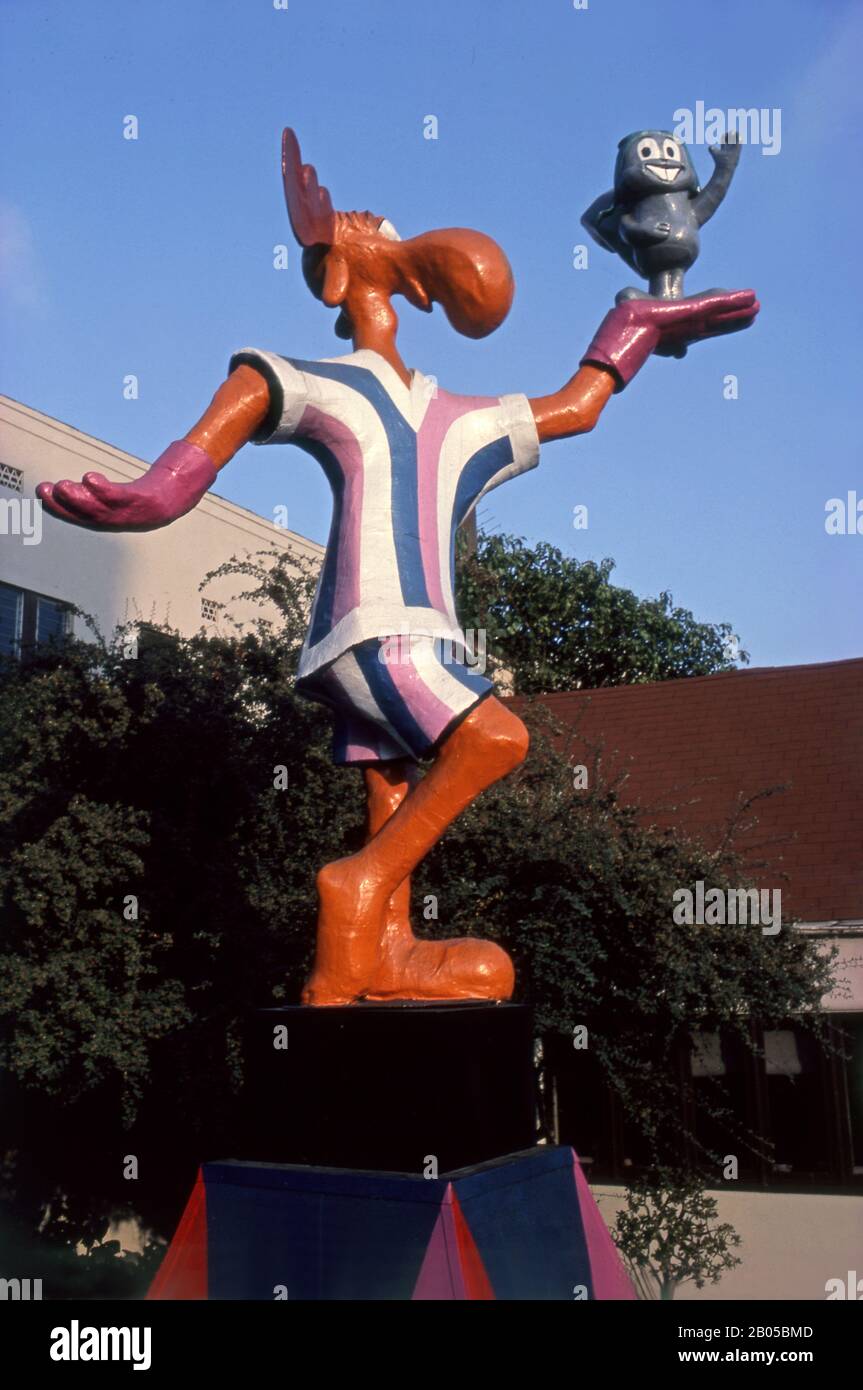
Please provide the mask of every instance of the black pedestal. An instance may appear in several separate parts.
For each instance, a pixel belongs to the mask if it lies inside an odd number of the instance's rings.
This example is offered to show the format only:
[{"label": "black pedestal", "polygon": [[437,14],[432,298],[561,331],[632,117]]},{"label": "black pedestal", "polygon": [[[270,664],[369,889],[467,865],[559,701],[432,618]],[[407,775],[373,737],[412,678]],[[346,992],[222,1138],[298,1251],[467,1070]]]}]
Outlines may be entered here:
[{"label": "black pedestal", "polygon": [[535,1143],[534,1077],[530,1010],[523,1005],[478,1003],[449,1005],[358,1005],[340,1008],[290,1007],[257,1011],[248,1022],[246,1034],[246,1125],[237,1157],[261,1161],[423,1174],[433,1157],[441,1174],[528,1148]]}]

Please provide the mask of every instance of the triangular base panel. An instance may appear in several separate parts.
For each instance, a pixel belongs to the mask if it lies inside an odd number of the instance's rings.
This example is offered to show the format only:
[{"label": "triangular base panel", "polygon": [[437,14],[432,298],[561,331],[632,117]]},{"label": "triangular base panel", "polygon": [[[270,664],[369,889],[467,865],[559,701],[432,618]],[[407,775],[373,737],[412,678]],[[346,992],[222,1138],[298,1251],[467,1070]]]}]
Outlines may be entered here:
[{"label": "triangular base panel", "polygon": [[234,1162],[205,1164],[149,1295],[151,1299],[336,1300],[391,1300],[438,1301],[633,1299],[635,1294],[572,1149],[539,1147],[434,1179],[404,1174]]}]

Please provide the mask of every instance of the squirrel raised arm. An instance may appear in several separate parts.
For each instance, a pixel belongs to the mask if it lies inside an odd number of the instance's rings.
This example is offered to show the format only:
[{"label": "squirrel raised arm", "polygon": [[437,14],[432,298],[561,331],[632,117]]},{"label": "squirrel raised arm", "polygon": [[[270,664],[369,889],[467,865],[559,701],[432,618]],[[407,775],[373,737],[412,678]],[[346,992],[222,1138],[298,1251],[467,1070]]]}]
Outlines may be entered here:
[{"label": "squirrel raised arm", "polygon": [[695,195],[692,201],[695,214],[699,226],[703,226],[714,214],[725,198],[740,159],[741,147],[739,137],[736,132],[726,132],[718,146],[711,146],[709,150],[715,166],[713,173],[706,186]]}]

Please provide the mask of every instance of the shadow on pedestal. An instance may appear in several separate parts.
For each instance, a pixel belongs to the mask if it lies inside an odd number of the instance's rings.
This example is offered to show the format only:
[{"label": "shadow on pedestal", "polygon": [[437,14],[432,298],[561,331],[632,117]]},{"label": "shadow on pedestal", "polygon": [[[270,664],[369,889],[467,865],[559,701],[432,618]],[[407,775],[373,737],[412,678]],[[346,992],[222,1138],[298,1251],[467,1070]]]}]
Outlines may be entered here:
[{"label": "shadow on pedestal", "polygon": [[286,1163],[424,1174],[433,1158],[440,1174],[531,1147],[536,1141],[531,1011],[523,1005],[471,1003],[458,1005],[358,1005],[341,1008],[292,1007],[257,1011],[249,1020],[245,1041],[244,1131],[233,1157],[268,1163]]}]

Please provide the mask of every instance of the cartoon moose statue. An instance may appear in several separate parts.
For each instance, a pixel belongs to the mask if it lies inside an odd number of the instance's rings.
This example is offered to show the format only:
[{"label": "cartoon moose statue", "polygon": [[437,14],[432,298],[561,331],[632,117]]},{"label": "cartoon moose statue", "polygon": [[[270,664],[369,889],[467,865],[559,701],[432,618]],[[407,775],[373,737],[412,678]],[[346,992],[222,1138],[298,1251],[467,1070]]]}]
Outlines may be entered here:
[{"label": "cartoon moose statue", "polygon": [[[37,493],[53,515],[75,525],[109,531],[149,531],[172,523],[193,508],[243,444],[293,442],[321,463],[334,498],[332,526],[297,673],[297,691],[330,707],[335,717],[334,761],[362,767],[368,799],[368,839],[359,852],[326,865],[318,873],[319,912],[315,963],[302,995],[307,1004],[331,1007],[366,1000],[444,1001],[509,999],[515,982],[511,959],[498,945],[478,939],[422,940],[414,937],[409,919],[410,875],[460,813],[485,789],[519,766],[528,752],[528,731],[484,677],[451,656],[465,648],[453,601],[454,532],[481,497],[507,480],[538,465],[540,444],[591,430],[612,395],[625,387],[655,351],[676,355],[693,341],[749,327],[759,308],[753,291],[713,291],[681,299],[627,299],[608,312],[570,381],[547,396],[453,394],[404,364],[397,347],[396,295],[428,313],[439,302],[455,331],[479,339],[496,330],[509,312],[515,284],[507,257],[493,239],[472,229],[445,228],[402,240],[388,220],[367,212],[337,213],[311,166],[303,164],[295,133],[285,129],[282,148],[286,200],[307,286],[325,305],[339,309],[335,333],[352,341],[353,352],[313,362],[248,348],[236,353],[209,407],[183,440],[171,444],[141,479],[119,485],[92,471],[79,482],[42,483]],[[421,777],[418,762],[432,761]]]}]

